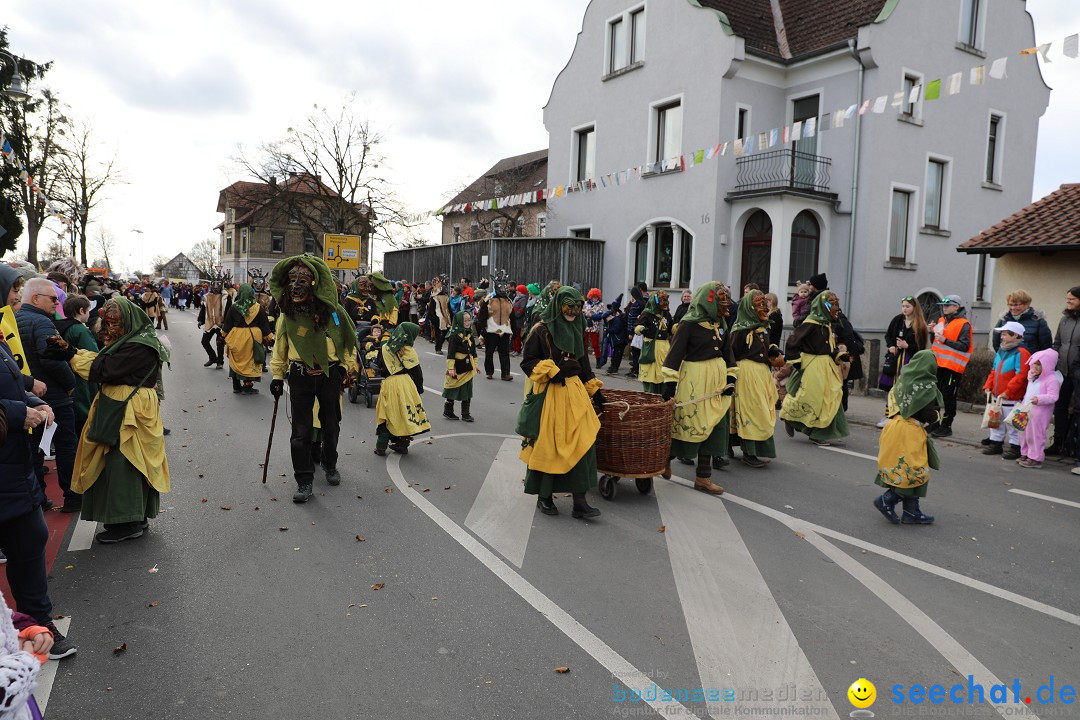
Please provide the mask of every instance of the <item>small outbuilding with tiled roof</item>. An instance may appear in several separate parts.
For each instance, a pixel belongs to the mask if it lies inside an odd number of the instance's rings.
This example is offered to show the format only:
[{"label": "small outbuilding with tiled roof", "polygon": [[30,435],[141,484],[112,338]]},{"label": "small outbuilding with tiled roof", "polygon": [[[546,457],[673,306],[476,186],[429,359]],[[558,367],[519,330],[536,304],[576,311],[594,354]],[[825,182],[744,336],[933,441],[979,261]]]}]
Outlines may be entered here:
[{"label": "small outbuilding with tiled roof", "polygon": [[1020,288],[1027,290],[1033,297],[1032,305],[1045,311],[1048,318],[1055,315],[1054,309],[1061,307],[1065,291],[1080,284],[1080,184],[1065,184],[1052,193],[1022,209],[957,247],[957,252],[982,256],[980,267],[989,267],[993,290],[985,296],[995,310],[1004,309],[1006,294]]}]

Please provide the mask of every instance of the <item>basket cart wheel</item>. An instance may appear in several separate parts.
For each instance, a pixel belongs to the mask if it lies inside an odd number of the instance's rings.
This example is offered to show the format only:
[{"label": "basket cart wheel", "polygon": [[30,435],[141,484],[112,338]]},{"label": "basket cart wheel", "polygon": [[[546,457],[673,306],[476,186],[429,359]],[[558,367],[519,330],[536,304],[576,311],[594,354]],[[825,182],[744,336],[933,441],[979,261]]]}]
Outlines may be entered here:
[{"label": "basket cart wheel", "polygon": [[617,484],[618,478],[607,474],[604,474],[599,477],[598,488],[601,497],[609,501],[614,499],[617,493]]},{"label": "basket cart wheel", "polygon": [[366,407],[370,409],[373,404],[373,395],[369,387],[365,393],[365,399]]},{"label": "basket cart wheel", "polygon": [[652,490],[653,484],[653,478],[636,478],[635,483],[639,492],[642,494],[648,494]]},{"label": "basket cart wheel", "polygon": [[358,398],[358,393],[356,384],[354,381],[349,387],[347,391],[350,403],[356,403]]}]

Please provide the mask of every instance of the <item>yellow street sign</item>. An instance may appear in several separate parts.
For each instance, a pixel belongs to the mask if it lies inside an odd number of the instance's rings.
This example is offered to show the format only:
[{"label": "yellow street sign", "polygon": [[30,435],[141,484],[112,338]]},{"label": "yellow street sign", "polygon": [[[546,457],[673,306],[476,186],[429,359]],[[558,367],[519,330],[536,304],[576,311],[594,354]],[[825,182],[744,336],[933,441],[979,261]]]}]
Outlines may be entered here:
[{"label": "yellow street sign", "polygon": [[354,270],[359,269],[361,240],[360,236],[354,235],[346,235],[324,234],[324,258],[331,270]]}]

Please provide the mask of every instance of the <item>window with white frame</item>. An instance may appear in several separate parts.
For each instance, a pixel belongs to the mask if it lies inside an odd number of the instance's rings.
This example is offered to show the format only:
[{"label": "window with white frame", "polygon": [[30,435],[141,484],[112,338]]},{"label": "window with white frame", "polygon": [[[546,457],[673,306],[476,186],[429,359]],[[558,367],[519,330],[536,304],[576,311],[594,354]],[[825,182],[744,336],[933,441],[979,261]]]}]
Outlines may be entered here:
[{"label": "window with white frame", "polygon": [[746,138],[750,130],[750,115],[751,109],[748,107],[739,107],[737,112],[736,139],[742,139]]},{"label": "window with white frame", "polygon": [[575,144],[576,156],[574,180],[579,182],[590,181],[594,178],[595,172],[595,127],[589,127],[575,131]]},{"label": "window with white frame", "polygon": [[474,220],[471,225],[470,230],[470,239],[475,240],[480,239],[480,227],[478,222]]},{"label": "window with white frame", "polygon": [[521,215],[519,215],[514,222],[512,237],[522,237],[524,234],[524,217]]},{"label": "window with white frame", "polygon": [[916,101],[912,103],[912,96],[914,88],[923,86],[923,80],[922,76],[910,72],[904,74],[903,83],[903,98],[901,108],[901,115],[909,119],[921,119],[922,90],[917,94]]},{"label": "window with white frame", "polygon": [[630,13],[630,39],[631,43],[630,54],[630,63],[635,64],[644,60],[645,42],[645,9],[642,7]]},{"label": "window with white frame", "polygon": [[225,252],[231,254],[233,245],[233,235],[232,231],[228,231],[225,235]]},{"label": "window with white frame", "polygon": [[627,23],[620,17],[609,22],[609,55],[608,72],[614,72],[627,65],[626,59],[627,55]]},{"label": "window with white frame", "polygon": [[284,253],[285,237],[285,231],[275,231],[271,231],[271,251],[275,253]]},{"label": "window with white frame", "polygon": [[979,47],[979,38],[981,26],[984,20],[985,6],[985,0],[962,0],[961,4],[960,43],[974,49]]},{"label": "window with white frame", "polygon": [[491,223],[491,229],[492,237],[501,237],[502,231],[502,223],[501,219],[494,219]]},{"label": "window with white frame", "polygon": [[891,214],[889,240],[889,261],[896,263],[908,263],[910,220],[910,211],[913,192],[894,188],[892,192]]},{"label": "window with white frame", "polygon": [[537,237],[546,237],[547,224],[547,220],[546,215],[539,215],[537,218]]},{"label": "window with white frame", "polygon": [[1001,185],[1001,161],[1005,120],[1004,116],[991,113],[989,120],[985,173],[984,182]]},{"label": "window with white frame", "polygon": [[461,228],[459,224],[452,225],[452,242],[459,242],[461,235]]},{"label": "window with white frame", "polygon": [[291,208],[288,213],[288,220],[290,224],[300,224],[301,222],[300,214],[299,210],[295,208]]},{"label": "window with white frame", "polygon": [[652,159],[655,162],[677,157],[681,151],[682,114],[681,100],[671,102],[654,107],[655,119],[654,153]]},{"label": "window with white frame", "polygon": [[946,209],[948,193],[949,163],[942,159],[932,158],[928,161],[926,174],[924,216],[923,224],[926,228],[942,230],[946,228]]},{"label": "window with white frame", "polygon": [[985,254],[978,254],[977,276],[976,280],[975,297],[976,301],[985,301],[987,293],[987,274],[988,256]]},{"label": "window with white frame", "polygon": [[247,253],[248,249],[248,228],[241,228],[241,253]]}]

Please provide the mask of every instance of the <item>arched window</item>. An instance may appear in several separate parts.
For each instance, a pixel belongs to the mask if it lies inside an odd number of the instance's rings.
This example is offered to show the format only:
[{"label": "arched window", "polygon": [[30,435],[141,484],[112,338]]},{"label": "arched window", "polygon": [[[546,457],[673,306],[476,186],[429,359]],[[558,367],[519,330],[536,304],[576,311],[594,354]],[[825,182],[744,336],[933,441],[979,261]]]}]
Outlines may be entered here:
[{"label": "arched window", "polygon": [[817,273],[820,238],[820,230],[817,220],[810,211],[803,211],[796,216],[792,226],[788,284],[792,286],[801,281],[805,281]]},{"label": "arched window", "polygon": [[658,288],[670,288],[673,268],[674,252],[674,234],[671,225],[657,226],[655,233],[655,245],[654,278],[651,286]]},{"label": "arched window", "polygon": [[929,291],[920,294],[917,299],[928,325],[932,327],[943,314],[941,310],[940,302],[941,298],[934,293]]},{"label": "arched window", "polygon": [[740,289],[750,283],[756,283],[762,292],[769,292],[769,282],[771,259],[771,248],[773,227],[769,216],[764,210],[758,210],[748,219],[743,232],[742,267]]},{"label": "arched window", "polygon": [[648,245],[648,235],[644,230],[634,243],[635,261],[633,281],[635,285],[640,282],[644,282],[648,283],[647,277]]},{"label": "arched window", "polygon": [[[693,264],[693,235],[684,227],[675,223],[665,222],[651,225],[641,232],[631,243],[631,250],[634,259],[633,276],[633,283],[644,282],[651,288],[677,289],[690,287]],[[652,277],[649,276],[649,263],[652,259]]]}]

